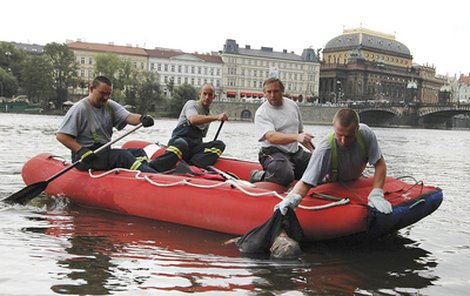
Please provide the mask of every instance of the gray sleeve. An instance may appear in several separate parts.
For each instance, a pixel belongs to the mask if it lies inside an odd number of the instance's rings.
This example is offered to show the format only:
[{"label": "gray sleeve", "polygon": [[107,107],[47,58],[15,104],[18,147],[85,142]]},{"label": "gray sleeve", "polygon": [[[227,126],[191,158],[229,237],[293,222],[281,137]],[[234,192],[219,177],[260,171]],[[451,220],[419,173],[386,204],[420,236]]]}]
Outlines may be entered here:
[{"label": "gray sleeve", "polygon": [[331,169],[331,151],[326,137],[322,139],[322,140],[314,151],[311,157],[308,165],[302,177],[302,181],[307,184],[313,186],[313,187],[325,182],[329,178],[328,175]]},{"label": "gray sleeve", "polygon": [[191,116],[194,116],[199,114],[195,104],[196,104],[196,101],[193,100],[189,100],[184,107],[183,111],[185,116],[188,121]]},{"label": "gray sleeve", "polygon": [[377,162],[382,156],[382,152],[379,146],[378,141],[375,134],[367,125],[361,124],[360,127],[360,131],[364,137],[364,141],[366,142],[367,151],[368,155],[368,161],[370,165],[375,165]]},{"label": "gray sleeve", "polygon": [[117,128],[119,130],[123,129],[127,124],[127,118],[130,114],[130,112],[123,107],[123,106],[116,102],[111,100],[107,100],[110,105],[113,111],[114,116],[113,121],[113,126]]},{"label": "gray sleeve", "polygon": [[264,141],[265,139],[265,134],[270,131],[275,131],[275,126],[273,121],[271,120],[266,112],[264,112],[264,108],[261,107],[256,111],[255,116],[255,121],[254,119],[255,127],[255,134],[258,141]]},{"label": "gray sleeve", "polygon": [[75,138],[85,130],[87,126],[87,115],[84,104],[79,101],[70,108],[64,117],[62,121],[57,132],[69,135]]}]

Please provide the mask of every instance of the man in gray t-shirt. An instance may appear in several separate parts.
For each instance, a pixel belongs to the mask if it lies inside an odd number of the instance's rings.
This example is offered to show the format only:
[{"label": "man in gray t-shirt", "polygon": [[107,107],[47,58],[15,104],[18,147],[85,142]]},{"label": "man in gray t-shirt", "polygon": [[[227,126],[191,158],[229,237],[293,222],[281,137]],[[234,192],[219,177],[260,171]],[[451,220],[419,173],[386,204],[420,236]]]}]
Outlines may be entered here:
[{"label": "man in gray t-shirt", "polygon": [[252,171],[250,181],[255,182],[265,181],[279,184],[283,186],[288,186],[292,181],[301,177],[307,165],[311,154],[307,152],[298,145],[301,144],[312,152],[314,148],[311,143],[312,135],[303,131],[303,123],[300,110],[296,103],[287,98],[283,97],[284,87],[283,83],[278,78],[270,78],[265,81],[263,85],[265,96],[267,100],[257,110],[255,116],[255,130],[257,139],[261,144],[261,148],[259,154],[259,160],[265,171]]},{"label": "man in gray t-shirt", "polygon": [[340,110],[336,113],[333,121],[335,133],[326,137],[322,140],[313,154],[306,170],[301,179],[294,187],[290,193],[281,202],[276,205],[275,209],[279,208],[282,214],[286,214],[288,208],[295,208],[311,188],[325,182],[339,181],[349,181],[359,178],[362,174],[368,161],[375,169],[372,189],[368,197],[368,205],[375,208],[380,212],[388,214],[392,212],[392,207],[390,203],[384,199],[383,188],[386,176],[386,164],[374,133],[366,124],[359,124],[359,116],[354,110],[347,108]]},{"label": "man in gray t-shirt", "polygon": [[113,127],[120,129],[124,128],[127,124],[136,125],[140,123],[145,127],[152,126],[154,122],[153,118],[147,115],[142,115],[131,113],[115,101],[108,100],[112,93],[112,84],[110,80],[103,76],[98,76],[93,81],[89,89],[89,95],[73,105],[66,114],[60,126],[56,136],[57,140],[72,151],[72,161],[82,160],[76,167],[80,170],[86,170],[90,169],[101,170],[107,170],[119,167],[138,170],[145,172],[156,172],[145,163],[135,157],[145,156],[143,151],[138,150],[108,149],[96,155],[92,152],[98,148],[111,141]]}]

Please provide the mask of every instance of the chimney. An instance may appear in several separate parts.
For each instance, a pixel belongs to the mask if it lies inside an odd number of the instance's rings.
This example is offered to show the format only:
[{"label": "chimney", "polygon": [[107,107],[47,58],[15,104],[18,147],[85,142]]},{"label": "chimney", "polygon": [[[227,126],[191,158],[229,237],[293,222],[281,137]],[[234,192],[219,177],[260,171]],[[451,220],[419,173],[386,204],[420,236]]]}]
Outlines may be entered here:
[{"label": "chimney", "polygon": [[249,45],[245,45],[246,50],[247,49],[251,49],[251,46]]},{"label": "chimney", "polygon": [[287,49],[283,49],[283,53],[287,53]]}]

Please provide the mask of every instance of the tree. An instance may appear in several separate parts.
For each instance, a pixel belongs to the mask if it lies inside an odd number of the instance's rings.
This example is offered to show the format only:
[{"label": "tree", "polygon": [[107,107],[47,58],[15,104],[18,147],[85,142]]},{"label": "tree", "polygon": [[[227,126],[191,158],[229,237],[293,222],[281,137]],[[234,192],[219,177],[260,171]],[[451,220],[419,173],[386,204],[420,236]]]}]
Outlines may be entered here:
[{"label": "tree", "polygon": [[171,97],[173,93],[175,85],[174,80],[173,78],[170,78],[166,85],[167,87],[168,92],[168,96]]},{"label": "tree", "polygon": [[158,77],[154,72],[148,71],[144,73],[145,78],[143,82],[140,86],[137,93],[137,104],[138,102],[137,108],[138,112],[142,114],[146,113],[150,111],[155,111],[157,103],[162,102],[162,94],[160,86],[158,81]]},{"label": "tree", "polygon": [[8,72],[2,68],[0,68],[0,97],[13,97],[17,92],[18,86],[18,82],[15,76]]},{"label": "tree", "polygon": [[123,63],[117,54],[110,53],[105,53],[96,55],[95,60],[95,73],[98,73],[99,75],[103,75],[107,77],[112,81],[114,89],[118,89],[122,90],[123,88],[118,79],[118,75],[123,65]]},{"label": "tree", "polygon": [[140,74],[133,66],[130,60],[123,60],[118,73],[118,77],[119,83],[122,87],[125,97],[125,103],[129,105],[136,106],[136,91],[139,86],[139,81],[142,79]]},{"label": "tree", "polygon": [[45,55],[49,60],[53,68],[52,79],[53,77],[53,87],[55,91],[55,95],[53,99],[56,106],[60,107],[64,101],[68,98],[68,88],[77,85],[76,72],[78,68],[73,51],[64,44],[53,43],[49,43],[44,48]]},{"label": "tree", "polygon": [[22,70],[21,74],[23,79],[22,83],[22,87],[28,97],[34,102],[40,102],[45,108],[49,108],[49,99],[54,95],[53,82],[53,68],[48,59],[44,56],[28,56],[22,64]]},{"label": "tree", "polygon": [[191,85],[186,83],[179,86],[174,89],[173,97],[170,100],[170,108],[169,110],[171,115],[175,116],[176,117],[178,116],[182,108],[187,101],[191,99],[197,99],[197,90]]},{"label": "tree", "polygon": [[17,49],[12,43],[6,42],[0,42],[0,68],[3,68],[7,72],[11,74],[16,78],[18,82],[21,82],[21,76],[20,78],[21,70],[21,65],[25,58],[26,54],[23,50]]}]

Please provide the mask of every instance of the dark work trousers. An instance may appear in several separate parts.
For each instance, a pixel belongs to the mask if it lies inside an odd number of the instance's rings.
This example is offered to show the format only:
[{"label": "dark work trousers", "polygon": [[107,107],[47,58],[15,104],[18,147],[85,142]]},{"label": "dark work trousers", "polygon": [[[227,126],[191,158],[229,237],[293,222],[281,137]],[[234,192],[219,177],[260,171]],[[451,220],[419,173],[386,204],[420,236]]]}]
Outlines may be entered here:
[{"label": "dark work trousers", "polygon": [[288,186],[293,181],[301,178],[309,162],[311,154],[300,148],[294,153],[286,153],[275,147],[263,147],[259,153],[259,161],[265,171],[264,179],[263,181],[271,182],[279,184],[283,186]]},{"label": "dark work trousers", "polygon": [[[106,149],[95,155],[95,157],[91,163],[84,161],[78,164],[76,168],[83,171],[87,171],[88,169],[99,170],[110,170],[116,168],[123,168],[128,169],[132,167],[138,159],[136,158],[146,157],[144,150],[139,148],[132,148],[128,149]],[[136,169],[143,172],[154,173],[158,173],[149,166],[147,161],[141,161],[142,164]],[[78,156],[76,153],[72,153],[72,159],[74,162],[78,160]],[[90,147],[93,151],[99,147]]]},{"label": "dark work trousers", "polygon": [[225,150],[225,144],[219,140],[204,143],[197,139],[180,137],[175,139],[171,139],[168,144],[168,148],[164,154],[151,161],[150,165],[155,169],[160,172],[168,171],[174,168],[180,159],[180,157],[187,162],[201,168],[206,168],[211,165],[215,164],[220,154]]}]

